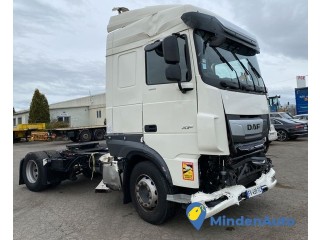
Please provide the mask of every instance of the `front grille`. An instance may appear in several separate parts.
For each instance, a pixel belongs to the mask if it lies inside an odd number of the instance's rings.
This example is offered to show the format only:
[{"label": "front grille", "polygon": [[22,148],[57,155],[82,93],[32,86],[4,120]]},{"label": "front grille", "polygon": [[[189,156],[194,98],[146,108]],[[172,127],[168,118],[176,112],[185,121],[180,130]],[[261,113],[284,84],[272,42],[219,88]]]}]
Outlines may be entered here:
[{"label": "front grille", "polygon": [[262,149],[264,148],[264,140],[260,140],[256,141],[247,143],[241,143],[235,144],[235,148],[240,151],[243,152],[250,152]]}]

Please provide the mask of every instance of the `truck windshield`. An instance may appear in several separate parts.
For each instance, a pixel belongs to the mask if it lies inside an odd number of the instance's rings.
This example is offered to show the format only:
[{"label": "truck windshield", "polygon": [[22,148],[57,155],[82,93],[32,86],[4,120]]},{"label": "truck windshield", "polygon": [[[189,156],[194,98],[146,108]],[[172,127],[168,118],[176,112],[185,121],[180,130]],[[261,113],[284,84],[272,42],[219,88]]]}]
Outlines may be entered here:
[{"label": "truck windshield", "polygon": [[229,45],[225,43],[220,47],[213,47],[210,43],[214,36],[213,34],[200,30],[195,30],[194,35],[199,71],[204,82],[208,84],[219,88],[239,91],[243,91],[265,93],[266,89],[260,73],[259,67],[256,56],[247,56],[237,53],[237,46]]}]

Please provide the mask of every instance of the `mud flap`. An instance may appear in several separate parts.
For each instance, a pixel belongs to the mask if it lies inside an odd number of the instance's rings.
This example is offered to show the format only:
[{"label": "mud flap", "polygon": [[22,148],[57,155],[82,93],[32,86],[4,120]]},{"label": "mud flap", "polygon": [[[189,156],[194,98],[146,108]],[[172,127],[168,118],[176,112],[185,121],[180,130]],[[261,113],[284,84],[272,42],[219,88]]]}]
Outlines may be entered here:
[{"label": "mud flap", "polygon": [[24,158],[20,160],[19,173],[19,185],[21,185],[25,184],[24,180],[23,179],[22,173],[23,169],[23,166]]}]

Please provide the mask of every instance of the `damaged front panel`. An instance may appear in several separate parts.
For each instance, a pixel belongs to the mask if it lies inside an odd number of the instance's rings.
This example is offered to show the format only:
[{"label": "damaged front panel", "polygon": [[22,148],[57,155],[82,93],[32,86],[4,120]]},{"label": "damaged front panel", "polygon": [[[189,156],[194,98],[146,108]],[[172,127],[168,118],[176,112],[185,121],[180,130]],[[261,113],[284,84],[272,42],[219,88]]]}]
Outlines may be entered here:
[{"label": "damaged front panel", "polygon": [[275,171],[271,168],[269,172],[261,174],[263,175],[255,181],[255,185],[247,188],[242,185],[236,185],[224,188],[220,190],[210,193],[205,193],[201,191],[191,195],[182,194],[168,195],[166,200],[181,203],[188,204],[196,202],[202,203],[206,209],[206,219],[233,205],[239,205],[241,201],[258,195],[265,192],[270,189],[271,189],[276,185],[277,181],[275,178]]}]

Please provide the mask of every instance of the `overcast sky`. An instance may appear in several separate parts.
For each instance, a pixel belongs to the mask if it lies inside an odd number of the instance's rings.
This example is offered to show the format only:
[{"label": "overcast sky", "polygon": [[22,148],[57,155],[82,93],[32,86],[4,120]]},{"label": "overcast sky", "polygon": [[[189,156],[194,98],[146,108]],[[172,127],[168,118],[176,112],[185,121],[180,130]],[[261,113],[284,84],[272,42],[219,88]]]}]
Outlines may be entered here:
[{"label": "overcast sky", "polygon": [[117,14],[111,11],[113,7],[122,6],[134,9],[152,5],[165,4],[192,4],[212,11],[252,33],[259,41],[261,52],[258,56],[260,63],[260,68],[270,95],[281,94],[281,104],[294,103],[294,89],[296,85],[296,75],[308,75],[308,13],[307,0],[237,0],[165,1],[150,0],[146,1],[84,0],[57,0],[53,1],[39,0],[13,0],[13,105],[16,110],[28,109],[35,89],[37,88],[48,97],[49,104],[80,97],[101,93],[105,91],[105,59],[106,29],[109,17]]}]

